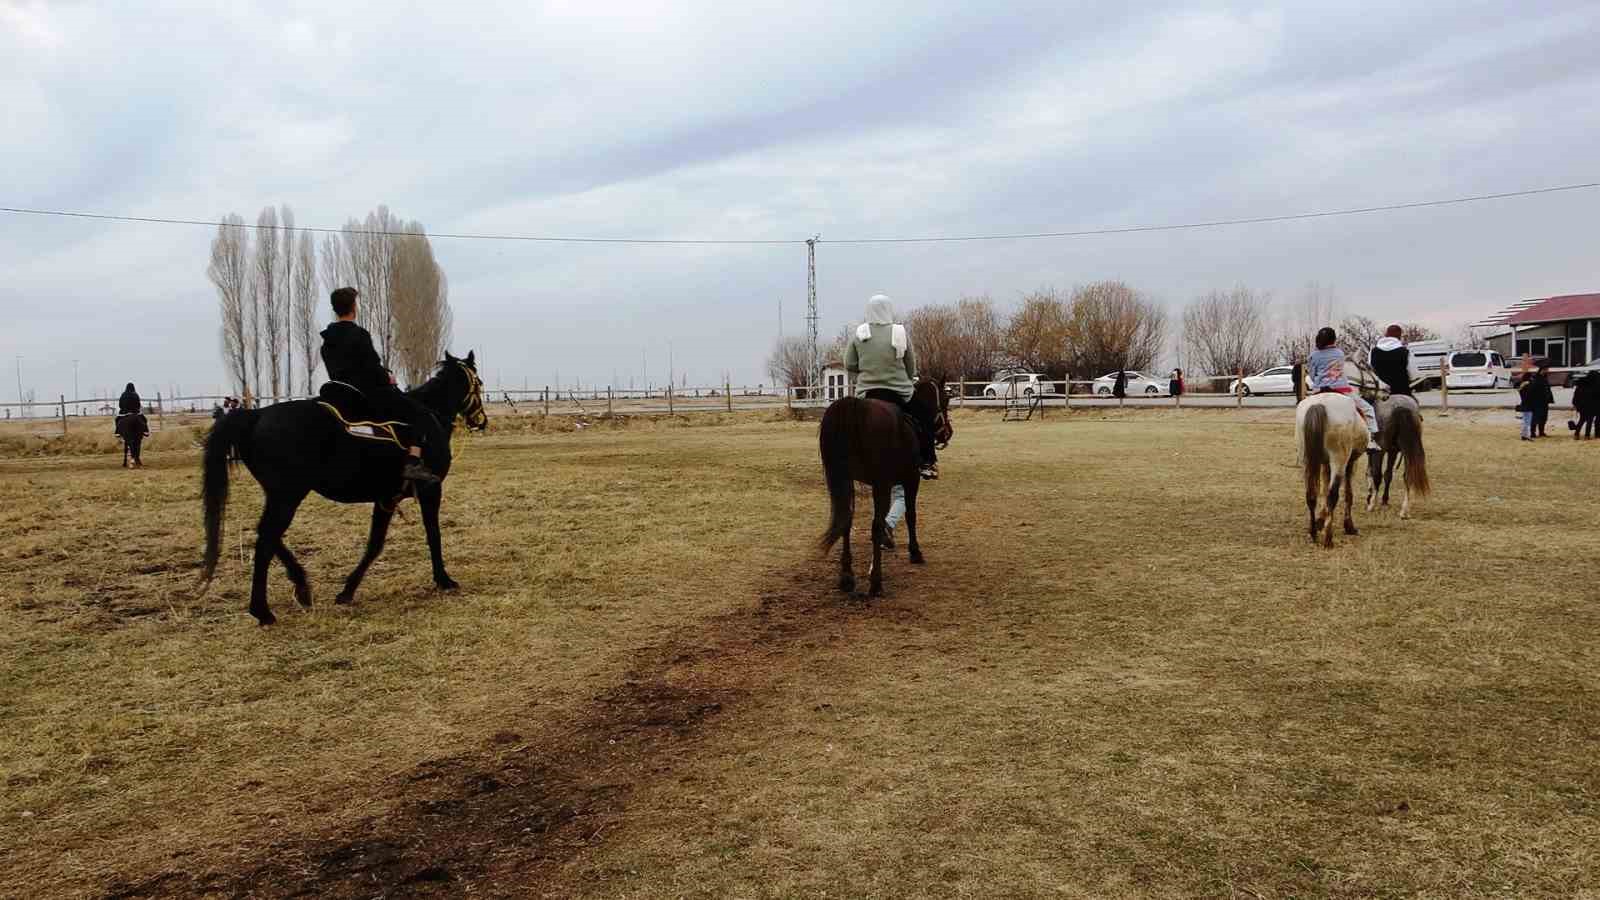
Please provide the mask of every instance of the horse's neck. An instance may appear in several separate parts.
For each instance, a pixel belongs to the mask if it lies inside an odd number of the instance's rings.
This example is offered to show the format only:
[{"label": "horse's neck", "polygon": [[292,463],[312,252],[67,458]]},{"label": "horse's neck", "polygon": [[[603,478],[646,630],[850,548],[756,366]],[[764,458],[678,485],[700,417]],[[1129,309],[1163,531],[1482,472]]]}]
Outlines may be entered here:
[{"label": "horse's neck", "polygon": [[452,429],[461,398],[453,398],[449,382],[442,371],[420,386],[407,393],[435,415],[448,437]]}]

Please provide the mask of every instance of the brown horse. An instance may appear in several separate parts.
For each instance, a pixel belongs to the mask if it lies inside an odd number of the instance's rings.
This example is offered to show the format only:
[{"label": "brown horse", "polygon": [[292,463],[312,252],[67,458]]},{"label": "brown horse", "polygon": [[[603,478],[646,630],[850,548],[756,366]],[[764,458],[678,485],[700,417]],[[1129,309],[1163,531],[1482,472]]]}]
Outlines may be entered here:
[{"label": "brown horse", "polygon": [[122,443],[124,451],[122,465],[125,469],[130,466],[130,460],[133,468],[142,468],[142,442],[149,434],[147,417],[142,413],[134,412],[118,415],[115,421],[115,433]]},{"label": "brown horse", "polygon": [[[892,403],[849,396],[830,405],[822,418],[819,442],[825,477],[831,500],[831,523],[819,541],[825,553],[842,538],[844,545],[840,560],[839,590],[850,592],[855,588],[850,538],[854,508],[854,483],[859,482],[872,488],[874,503],[872,530],[873,559],[870,574],[870,597],[882,595],[882,551],[887,531],[885,520],[896,484],[904,489],[909,561],[917,565],[925,562],[917,538],[916,498],[920,484],[919,464],[921,456],[917,428]],[[948,419],[948,396],[939,383],[923,379],[916,384],[911,402],[935,411],[935,441],[940,445],[947,443],[953,432]]]}]

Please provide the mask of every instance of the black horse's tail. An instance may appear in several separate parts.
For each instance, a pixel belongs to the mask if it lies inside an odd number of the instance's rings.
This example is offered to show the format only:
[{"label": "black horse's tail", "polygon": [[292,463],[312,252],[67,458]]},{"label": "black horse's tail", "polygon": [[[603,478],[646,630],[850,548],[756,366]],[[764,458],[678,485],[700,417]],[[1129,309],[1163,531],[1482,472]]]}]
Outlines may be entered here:
[{"label": "black horse's tail", "polygon": [[853,398],[844,398],[831,404],[822,419],[819,441],[824,472],[831,503],[830,525],[818,541],[824,553],[849,532],[853,514],[854,486],[850,471],[849,452],[860,425],[860,406],[863,401]]},{"label": "black horse's tail", "polygon": [[220,554],[223,522],[229,491],[229,471],[228,458],[233,449],[247,439],[255,425],[258,410],[235,410],[221,419],[212,429],[206,441],[203,456],[203,491],[205,546],[201,578],[202,585],[212,579]]},{"label": "black horse's tail", "polygon": [[1427,472],[1425,452],[1422,441],[1422,422],[1418,413],[1410,408],[1397,405],[1391,413],[1386,428],[1385,445],[1399,450],[1404,460],[1404,478],[1407,490],[1420,496],[1426,496],[1430,490],[1430,483]]}]

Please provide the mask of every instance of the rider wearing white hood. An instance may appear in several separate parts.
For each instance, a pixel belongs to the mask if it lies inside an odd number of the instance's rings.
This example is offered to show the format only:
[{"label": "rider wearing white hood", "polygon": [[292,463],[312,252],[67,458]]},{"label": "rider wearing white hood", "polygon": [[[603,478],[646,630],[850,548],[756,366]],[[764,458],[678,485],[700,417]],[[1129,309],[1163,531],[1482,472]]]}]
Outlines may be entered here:
[{"label": "rider wearing white hood", "polygon": [[892,303],[889,297],[877,293],[867,303],[866,319],[854,332],[845,349],[844,364],[855,384],[857,396],[889,402],[898,406],[916,421],[923,458],[922,473],[925,478],[938,478],[933,438],[935,410],[925,410],[910,402],[917,375],[916,361],[905,326],[895,323]]},{"label": "rider wearing white hood", "polygon": [[1391,395],[1412,395],[1412,385],[1421,380],[1421,374],[1416,365],[1415,360],[1402,340],[1403,331],[1399,325],[1390,325],[1386,330],[1386,334],[1369,353],[1369,367],[1388,387]]}]

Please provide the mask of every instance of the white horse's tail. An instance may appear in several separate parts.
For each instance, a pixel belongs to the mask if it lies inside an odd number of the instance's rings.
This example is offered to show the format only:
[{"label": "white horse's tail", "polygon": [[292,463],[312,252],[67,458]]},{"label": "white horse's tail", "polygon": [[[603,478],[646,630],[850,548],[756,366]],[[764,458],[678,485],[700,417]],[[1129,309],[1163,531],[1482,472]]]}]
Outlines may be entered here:
[{"label": "white horse's tail", "polygon": [[1301,427],[1302,446],[1301,451],[1305,482],[1308,494],[1318,491],[1322,467],[1327,457],[1325,442],[1328,427],[1328,418],[1326,408],[1319,403],[1312,403],[1306,409]]}]

